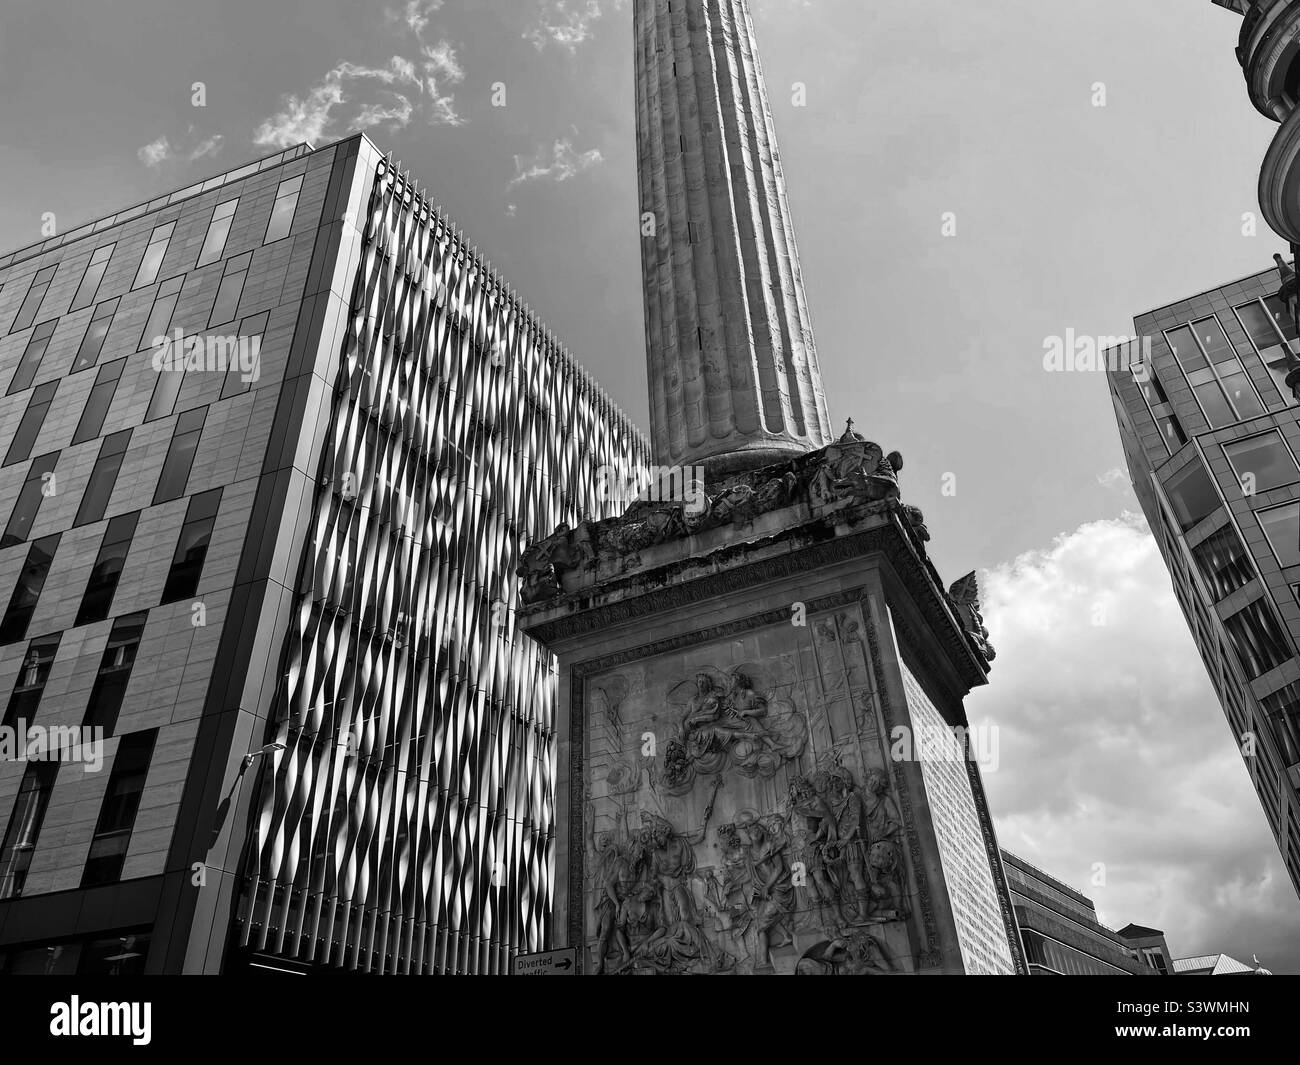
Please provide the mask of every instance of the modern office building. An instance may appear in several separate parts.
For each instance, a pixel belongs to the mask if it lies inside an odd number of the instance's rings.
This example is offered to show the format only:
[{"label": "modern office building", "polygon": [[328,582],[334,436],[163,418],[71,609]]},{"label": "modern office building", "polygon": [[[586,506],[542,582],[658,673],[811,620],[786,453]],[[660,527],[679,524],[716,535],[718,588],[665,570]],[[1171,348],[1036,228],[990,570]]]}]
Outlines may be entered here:
[{"label": "modern office building", "polygon": [[1181,976],[1220,975],[1272,975],[1271,972],[1256,963],[1253,967],[1225,954],[1214,954],[1173,960],[1173,974]]},{"label": "modern office building", "polygon": [[1285,382],[1297,335],[1294,320],[1278,296],[1278,271],[1265,271],[1136,317],[1134,342],[1108,362],[1108,381],[1133,486],[1171,576],[1174,590],[1224,711],[1292,880],[1300,890],[1300,566],[1300,433],[1296,398]]},{"label": "modern office building", "polygon": [[597,471],[641,465],[647,442],[414,184],[363,135],[314,150],[303,144],[0,258],[0,493],[6,511],[0,548],[0,685],[8,750],[0,744],[0,972],[227,972],[245,968],[413,973],[506,971],[512,954],[548,946],[553,870],[554,679],[551,659],[515,629],[516,563],[521,544],[561,523],[613,514]]},{"label": "modern office building", "polygon": [[1169,973],[1170,956],[1161,931],[1130,925],[1116,933],[1100,923],[1093,900],[1003,848],[1001,853],[1015,917],[1031,975],[1156,975]]}]

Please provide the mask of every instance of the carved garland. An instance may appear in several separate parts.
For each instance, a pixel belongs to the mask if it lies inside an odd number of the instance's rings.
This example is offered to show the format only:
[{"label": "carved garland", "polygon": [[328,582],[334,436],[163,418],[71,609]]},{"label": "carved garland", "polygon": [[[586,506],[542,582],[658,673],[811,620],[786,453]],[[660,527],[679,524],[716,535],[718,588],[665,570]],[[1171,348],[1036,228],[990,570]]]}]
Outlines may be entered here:
[{"label": "carved garland", "polygon": [[[963,632],[955,626],[921,559],[902,545],[897,530],[891,525],[800,548],[787,554],[742,565],[730,570],[660,587],[635,598],[614,602],[536,625],[536,638],[548,645],[598,631],[651,614],[689,605],[703,598],[725,594],[828,566],[879,551],[888,558],[900,575],[906,574],[908,587],[925,590],[917,602],[966,682],[972,687],[986,683],[987,667],[979,663]],[[665,581],[672,579],[672,571],[657,577]],[[694,559],[674,567],[681,570]]]}]

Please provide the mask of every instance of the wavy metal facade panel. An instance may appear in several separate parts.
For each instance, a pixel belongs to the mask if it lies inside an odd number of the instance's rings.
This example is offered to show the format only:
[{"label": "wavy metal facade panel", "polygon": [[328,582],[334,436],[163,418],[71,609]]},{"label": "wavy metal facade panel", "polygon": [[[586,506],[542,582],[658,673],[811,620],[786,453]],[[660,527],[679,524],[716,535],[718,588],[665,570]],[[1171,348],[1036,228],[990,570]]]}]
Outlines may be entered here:
[{"label": "wavy metal facade panel", "polygon": [[616,504],[600,499],[600,467],[644,465],[650,459],[645,439],[388,160],[376,171],[307,537],[268,740],[283,746],[266,756],[236,925],[241,945],[288,959],[373,973],[506,972],[512,953],[548,947],[552,904],[556,678],[551,658],[515,629],[517,554],[526,543],[566,522],[611,515]]}]

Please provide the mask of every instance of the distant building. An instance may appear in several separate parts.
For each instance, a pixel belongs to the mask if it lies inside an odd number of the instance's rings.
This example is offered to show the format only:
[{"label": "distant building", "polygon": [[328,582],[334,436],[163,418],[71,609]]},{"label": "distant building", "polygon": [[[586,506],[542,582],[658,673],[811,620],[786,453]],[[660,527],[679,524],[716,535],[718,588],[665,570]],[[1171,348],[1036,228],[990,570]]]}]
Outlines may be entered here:
[{"label": "distant building", "polygon": [[[600,471],[629,471],[649,457],[640,433],[391,158],[361,134],[314,150],[304,144],[0,257],[0,492],[7,514],[0,542],[0,714],[0,973],[211,973],[241,969],[386,973],[505,973],[513,953],[548,947],[552,909],[556,688],[551,659],[514,626],[519,547],[555,525],[614,513]],[[95,766],[45,736],[90,734]]]},{"label": "distant building", "polygon": [[1173,970],[1175,975],[1273,975],[1270,971],[1258,965],[1254,967],[1245,964],[1225,954],[1213,954],[1173,960]]},{"label": "distant building", "polygon": [[1300,603],[1300,439],[1296,398],[1287,382],[1298,340],[1295,320],[1278,294],[1279,272],[1271,269],[1136,316],[1133,333],[1140,338],[1107,362],[1110,391],[1133,487],[1171,576],[1173,588],[1243,758],[1292,881],[1300,889]]},{"label": "distant building", "polygon": [[1088,897],[1003,848],[1002,857],[1013,908],[1031,975],[1153,975],[1169,972],[1170,960],[1162,931],[1131,925],[1117,933],[1099,923],[1094,903]]}]

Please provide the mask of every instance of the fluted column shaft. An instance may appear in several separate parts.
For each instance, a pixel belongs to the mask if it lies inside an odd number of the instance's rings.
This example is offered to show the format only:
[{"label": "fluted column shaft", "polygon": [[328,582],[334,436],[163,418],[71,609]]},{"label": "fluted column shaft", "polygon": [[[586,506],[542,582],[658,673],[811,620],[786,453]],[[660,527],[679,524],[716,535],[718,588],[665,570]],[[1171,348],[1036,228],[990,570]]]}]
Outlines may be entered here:
[{"label": "fluted column shaft", "polygon": [[635,0],[638,163],[642,212],[654,222],[642,230],[642,256],[652,439],[656,461],[669,464],[707,463],[713,473],[727,474],[829,444],[830,428],[775,133],[746,0]]}]

